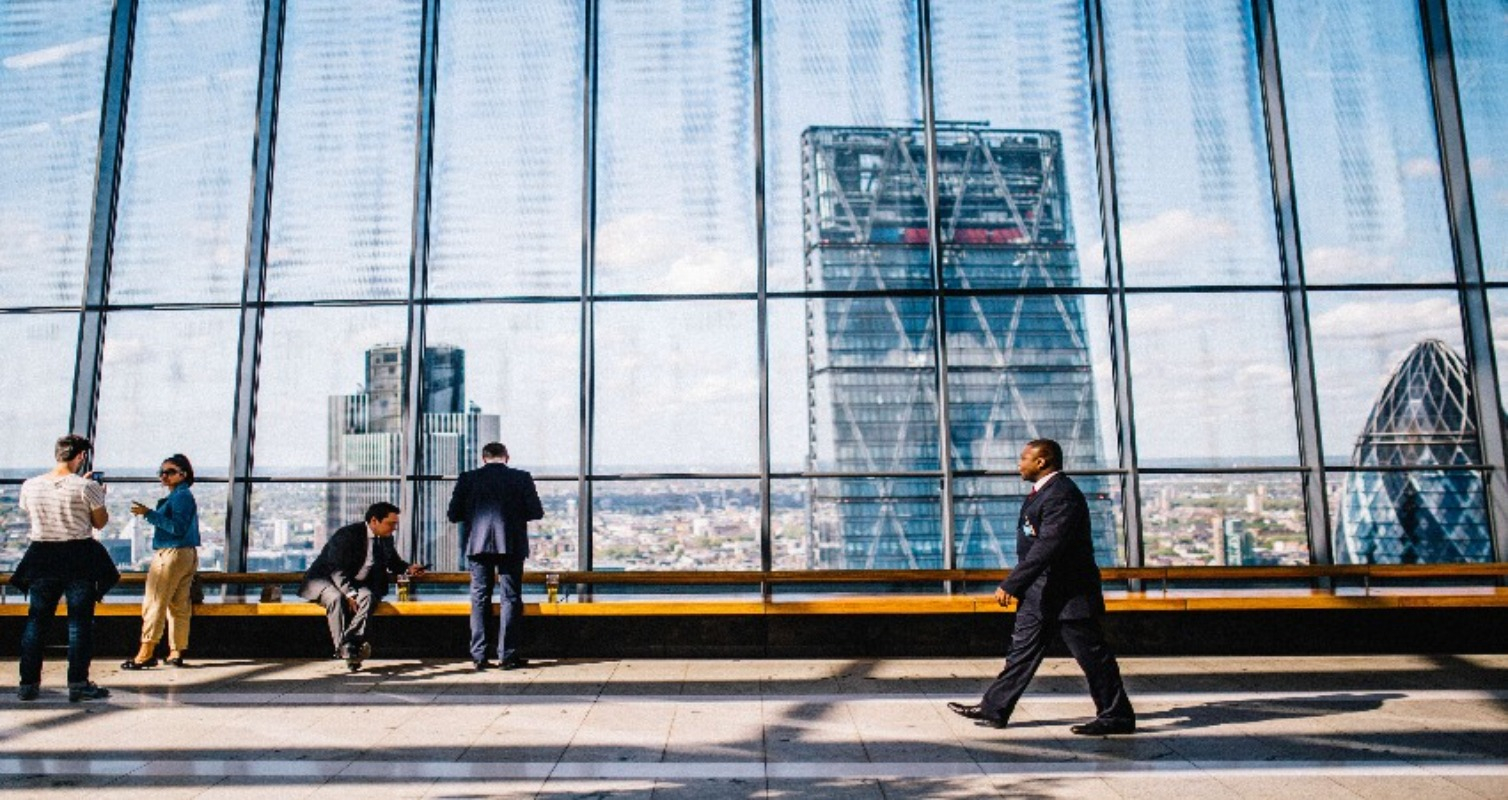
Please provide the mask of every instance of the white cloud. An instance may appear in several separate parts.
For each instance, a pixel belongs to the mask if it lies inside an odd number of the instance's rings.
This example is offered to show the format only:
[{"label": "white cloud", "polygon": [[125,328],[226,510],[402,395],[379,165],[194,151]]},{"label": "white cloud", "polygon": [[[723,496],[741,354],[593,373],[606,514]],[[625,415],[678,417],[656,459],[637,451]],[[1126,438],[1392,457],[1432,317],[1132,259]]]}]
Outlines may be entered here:
[{"label": "white cloud", "polygon": [[1220,327],[1226,320],[1219,309],[1188,302],[1179,303],[1159,302],[1151,304],[1132,303],[1128,309],[1128,323],[1134,337],[1138,338],[1156,335],[1204,330]]},{"label": "white cloud", "polygon": [[1410,178],[1434,178],[1440,175],[1439,166],[1437,160],[1426,158],[1416,158],[1405,161],[1402,165],[1403,176]]},{"label": "white cloud", "polygon": [[1146,221],[1124,225],[1120,234],[1124,260],[1138,262],[1164,262],[1175,261],[1196,254],[1212,240],[1231,240],[1237,238],[1238,232],[1234,226],[1221,217],[1196,213],[1185,209],[1173,209]]},{"label": "white cloud", "polygon": [[6,57],[2,63],[6,68],[19,71],[61,62],[78,55],[89,53],[103,49],[107,42],[107,37],[95,36]]},{"label": "white cloud", "polygon": [[620,276],[632,282],[641,292],[692,293],[752,289],[755,270],[752,254],[742,255],[731,253],[714,244],[696,241],[686,233],[684,222],[673,221],[652,213],[640,213],[620,217],[602,226],[598,234],[596,258],[600,281]]},{"label": "white cloud", "polygon": [[1390,255],[1383,255],[1348,246],[1333,247],[1316,247],[1306,251],[1304,263],[1306,278],[1311,281],[1337,281],[1360,280],[1399,273],[1395,258]]},{"label": "white cloud", "polygon": [[1348,302],[1315,315],[1313,319],[1313,329],[1317,336],[1350,339],[1400,336],[1410,345],[1427,338],[1440,338],[1450,342],[1460,337],[1460,318],[1458,306],[1454,301],[1443,297],[1433,297],[1410,302],[1364,301]]}]

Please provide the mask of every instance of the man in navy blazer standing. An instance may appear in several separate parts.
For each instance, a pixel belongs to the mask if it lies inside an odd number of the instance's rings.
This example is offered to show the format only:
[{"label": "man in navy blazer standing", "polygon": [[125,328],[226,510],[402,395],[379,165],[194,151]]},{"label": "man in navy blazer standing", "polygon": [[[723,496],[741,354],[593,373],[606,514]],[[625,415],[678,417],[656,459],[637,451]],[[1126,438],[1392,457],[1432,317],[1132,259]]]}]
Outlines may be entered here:
[{"label": "man in navy blazer standing", "polygon": [[1057,442],[1040,438],[1025,445],[1018,466],[1021,477],[1034,485],[1021,509],[1017,531],[1018,564],[994,592],[997,602],[1004,607],[1014,597],[1019,603],[1006,664],[978,704],[948,703],[949,709],[986,727],[1004,728],[1042,660],[1052,635],[1059,634],[1088,679],[1097,713],[1093,721],[1071,727],[1072,733],[1082,735],[1131,734],[1135,729],[1135,714],[1123,685],[1117,661],[1105,642],[1099,621],[1105,610],[1098,568],[1094,560],[1088,504],[1078,486],[1062,472],[1062,449]]},{"label": "man in navy blazer standing", "polygon": [[468,560],[470,576],[470,653],[477,671],[488,668],[489,630],[492,626],[491,597],[494,586],[501,582],[501,623],[496,650],[502,669],[513,670],[528,664],[518,653],[518,625],[524,612],[521,598],[523,565],[529,551],[528,522],[543,518],[543,511],[531,474],[508,466],[509,455],[504,444],[492,442],[482,448],[483,467],[461,474],[448,507],[448,519],[461,525],[461,548]]}]

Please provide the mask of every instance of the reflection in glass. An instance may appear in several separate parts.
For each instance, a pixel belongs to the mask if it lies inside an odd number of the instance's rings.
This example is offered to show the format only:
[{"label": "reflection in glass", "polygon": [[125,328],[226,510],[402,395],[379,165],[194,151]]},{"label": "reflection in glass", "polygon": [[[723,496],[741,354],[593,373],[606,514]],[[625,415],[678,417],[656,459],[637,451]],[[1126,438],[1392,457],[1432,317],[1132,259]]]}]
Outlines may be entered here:
[{"label": "reflection in glass", "polygon": [[150,0],[139,3],[132,57],[130,101],[110,283],[112,302],[234,302],[240,298],[243,280],[251,170],[247,158],[252,148],[264,2],[243,0],[207,5],[189,0]]},{"label": "reflection in glass", "polygon": [[406,295],[412,237],[418,60],[422,3],[418,0],[386,0],[357,4],[334,0],[303,0],[287,4],[269,246],[268,299],[281,300],[392,298]]},{"label": "reflection in glass", "polygon": [[440,19],[434,137],[429,278],[431,296],[578,295],[581,289],[582,51],[584,13],[582,0],[520,3],[474,0],[446,5]]},{"label": "reflection in glass", "polygon": [[1489,280],[1508,281],[1508,140],[1501,134],[1508,126],[1508,92],[1503,91],[1508,82],[1508,9],[1502,0],[1452,0],[1448,5],[1462,120],[1468,145],[1477,230],[1485,266]]},{"label": "reflection in glass", "polygon": [[1492,538],[1486,511],[1482,474],[1472,471],[1421,470],[1402,472],[1359,471],[1342,474],[1331,473],[1328,480],[1336,563],[1389,564],[1484,562],[1492,560]]},{"label": "reflection in glass", "polygon": [[1413,0],[1375,0],[1360,4],[1342,0],[1277,0],[1275,5],[1305,271],[1310,283],[1453,281],[1454,273],[1452,249],[1446,220],[1430,91],[1424,58],[1418,3]]},{"label": "reflection in glass", "polygon": [[1387,387],[1411,353],[1433,340],[1459,356],[1464,352],[1459,304],[1455,293],[1444,292],[1316,293],[1310,296],[1310,314],[1317,390],[1326,464],[1349,464],[1355,446]]},{"label": "reflection in glass", "polygon": [[[334,483],[299,482],[259,483],[253,485],[251,496],[251,528],[246,570],[250,572],[301,572],[306,570],[338,527],[362,521],[365,505],[353,515],[328,518],[327,499],[341,491],[365,497],[367,502],[399,502],[399,481],[350,482],[341,489]],[[411,550],[408,542],[397,542],[399,554],[409,558]]]},{"label": "reflection in glass", "polygon": [[1279,276],[1268,162],[1263,127],[1252,13],[1247,0],[1153,0],[1142,3],[1104,3],[1107,74],[1109,78],[1123,268],[1128,285],[1225,284],[1278,283]]},{"label": "reflection in glass", "polygon": [[[106,505],[110,518],[106,528],[98,532],[97,536],[121,571],[144,572],[150,567],[154,552],[152,545],[154,526],[129,512],[133,501],[155,508],[159,499],[166,496],[167,491],[156,479],[143,479],[139,482],[124,483],[115,481],[116,473],[112,472],[107,483]],[[223,570],[225,566],[225,538],[228,485],[224,483],[209,483],[196,480],[191,489],[197,506],[201,541],[198,551],[200,570]],[[152,466],[154,473],[159,463]],[[199,470],[195,462],[196,477]]]},{"label": "reflection in glass", "polygon": [[[1017,523],[1022,505],[1031,487],[1019,477],[990,477],[958,478],[954,484],[955,543],[958,567],[962,569],[999,569],[1013,566],[1017,560]],[[1096,563],[1101,567],[1124,566],[1125,559],[1121,480],[1117,475],[1076,475],[1075,468],[1084,468],[1067,455],[1065,473],[1071,477],[1084,493],[1090,509],[1091,532]]]},{"label": "reflection in glass", "polygon": [[812,126],[913,126],[922,116],[916,4],[907,0],[773,0],[763,3],[762,42],[767,196],[768,288],[777,291],[800,290],[806,283],[807,267],[803,247],[803,205],[811,200],[803,178],[803,133]]},{"label": "reflection in glass", "polygon": [[1202,295],[1192,303],[1188,295],[1132,295],[1128,299],[1129,348],[1135,399],[1138,457],[1144,466],[1219,466],[1290,465],[1298,463],[1297,432],[1282,299],[1278,294]]},{"label": "reflection in glass", "polygon": [[255,446],[255,474],[301,477],[349,474],[357,462],[365,466],[357,474],[398,475],[399,434],[403,399],[401,353],[406,327],[405,310],[400,307],[328,308],[271,309],[266,312],[259,376]]},{"label": "reflection in glass", "polygon": [[112,3],[101,0],[8,0],[0,5],[0,153],[4,153],[0,182],[0,305],[13,306],[73,304],[80,300],[94,195],[101,107]]},{"label": "reflection in glass", "polygon": [[[509,449],[513,465],[537,474],[576,475],[579,458],[580,394],[579,306],[575,304],[432,306],[427,313],[426,336],[431,348],[452,347],[464,353],[464,391],[467,407],[478,406],[484,413],[497,415],[500,427],[496,434]],[[459,470],[426,470],[426,474],[454,474]],[[475,469],[478,463],[465,463],[459,469]]]},{"label": "reflection in glass", "polygon": [[749,570],[759,569],[759,487],[754,480],[664,480],[598,482],[593,489],[593,569],[604,570]]},{"label": "reflection in glass", "polygon": [[683,3],[672,0],[616,1],[600,3],[596,241],[596,289],[603,293],[690,293],[751,291],[755,288],[754,179],[751,20],[747,3]]},{"label": "reflection in glass", "polygon": [[599,473],[695,471],[753,473],[758,471],[758,375],[754,343],[755,305],[751,300],[597,304],[594,327],[596,372],[593,471]]},{"label": "reflection in glass", "polygon": [[[577,570],[578,510],[579,498],[576,481],[535,481],[545,515],[543,519],[529,524],[529,542],[530,554],[525,566],[529,570]],[[415,487],[418,508],[413,509],[413,541],[410,560],[440,571],[464,571],[466,567],[461,558],[459,526],[449,522],[447,512],[456,480],[418,480]],[[534,472],[529,465],[513,457],[509,465]]]},{"label": "reflection in glass", "polygon": [[177,452],[189,456],[198,477],[225,477],[228,473],[240,316],[235,310],[112,312],[108,318],[98,406],[95,465],[115,476],[153,477],[163,458]]},{"label": "reflection in glass", "polygon": [[[1049,285],[1103,284],[1105,271],[1100,232],[1083,4],[1072,0],[935,0],[931,3],[935,101],[940,128],[968,121],[981,127],[1030,132],[1051,148],[1040,151],[1039,157],[1051,166],[1048,185],[1058,191],[1055,201],[1064,208],[1047,219],[1062,227],[1042,226],[1041,208],[1029,202],[1012,204],[1024,219],[1015,229],[1030,235],[1025,242],[1073,246],[1073,250],[1056,258],[1074,265],[1074,274],[1061,280],[1047,279]],[[960,130],[939,130],[940,161],[946,171],[949,141],[962,134]],[[946,216],[965,210],[945,202]],[[1023,188],[1018,184],[999,193],[1002,198]],[[975,170],[989,171],[988,163],[975,161]],[[1010,168],[1016,159],[1007,158],[999,166]],[[941,185],[946,197],[951,188],[945,179]],[[963,241],[956,231],[949,240]],[[964,252],[985,252],[976,246]],[[1044,252],[1035,257],[1054,260]]]},{"label": "reflection in glass", "polygon": [[1290,474],[1153,475],[1142,473],[1141,482],[1144,562],[1148,566],[1224,566],[1305,565],[1309,563],[1305,509],[1301,476]]},{"label": "reflection in glass", "polygon": [[[11,315],[0,315],[0,338],[9,352],[22,357],[7,357],[4,368],[0,370],[0,427],[5,433],[0,439],[0,477],[27,478],[51,468],[53,461],[53,446],[56,438],[68,432],[74,363],[76,356],[79,321],[78,314]],[[0,509],[0,516],[9,521],[9,511]]]}]

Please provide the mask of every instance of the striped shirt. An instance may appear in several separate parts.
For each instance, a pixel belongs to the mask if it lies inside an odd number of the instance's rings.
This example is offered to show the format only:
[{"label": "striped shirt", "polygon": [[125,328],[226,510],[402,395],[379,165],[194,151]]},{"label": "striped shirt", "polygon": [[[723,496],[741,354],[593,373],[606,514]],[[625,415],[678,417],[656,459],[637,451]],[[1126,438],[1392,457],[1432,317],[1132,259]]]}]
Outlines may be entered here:
[{"label": "striped shirt", "polygon": [[19,502],[20,508],[28,513],[31,524],[30,540],[34,542],[57,542],[93,538],[91,511],[104,506],[105,490],[99,483],[74,474],[60,476],[49,473],[26,480],[21,487]]}]

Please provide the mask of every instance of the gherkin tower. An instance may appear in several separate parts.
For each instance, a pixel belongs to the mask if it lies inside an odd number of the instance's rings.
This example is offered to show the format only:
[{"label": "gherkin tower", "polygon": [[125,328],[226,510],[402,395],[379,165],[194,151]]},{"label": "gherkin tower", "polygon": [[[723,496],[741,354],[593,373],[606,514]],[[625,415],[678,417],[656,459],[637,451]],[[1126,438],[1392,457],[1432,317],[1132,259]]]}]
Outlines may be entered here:
[{"label": "gherkin tower", "polygon": [[1444,342],[1429,339],[1416,345],[1396,368],[1379,396],[1352,453],[1352,467],[1411,467],[1409,471],[1357,471],[1346,479],[1337,526],[1338,560],[1342,563],[1419,563],[1478,562],[1491,560],[1491,534],[1486,516],[1482,480],[1477,471],[1448,469],[1481,463],[1478,423],[1471,392],[1469,370],[1463,359]]}]

